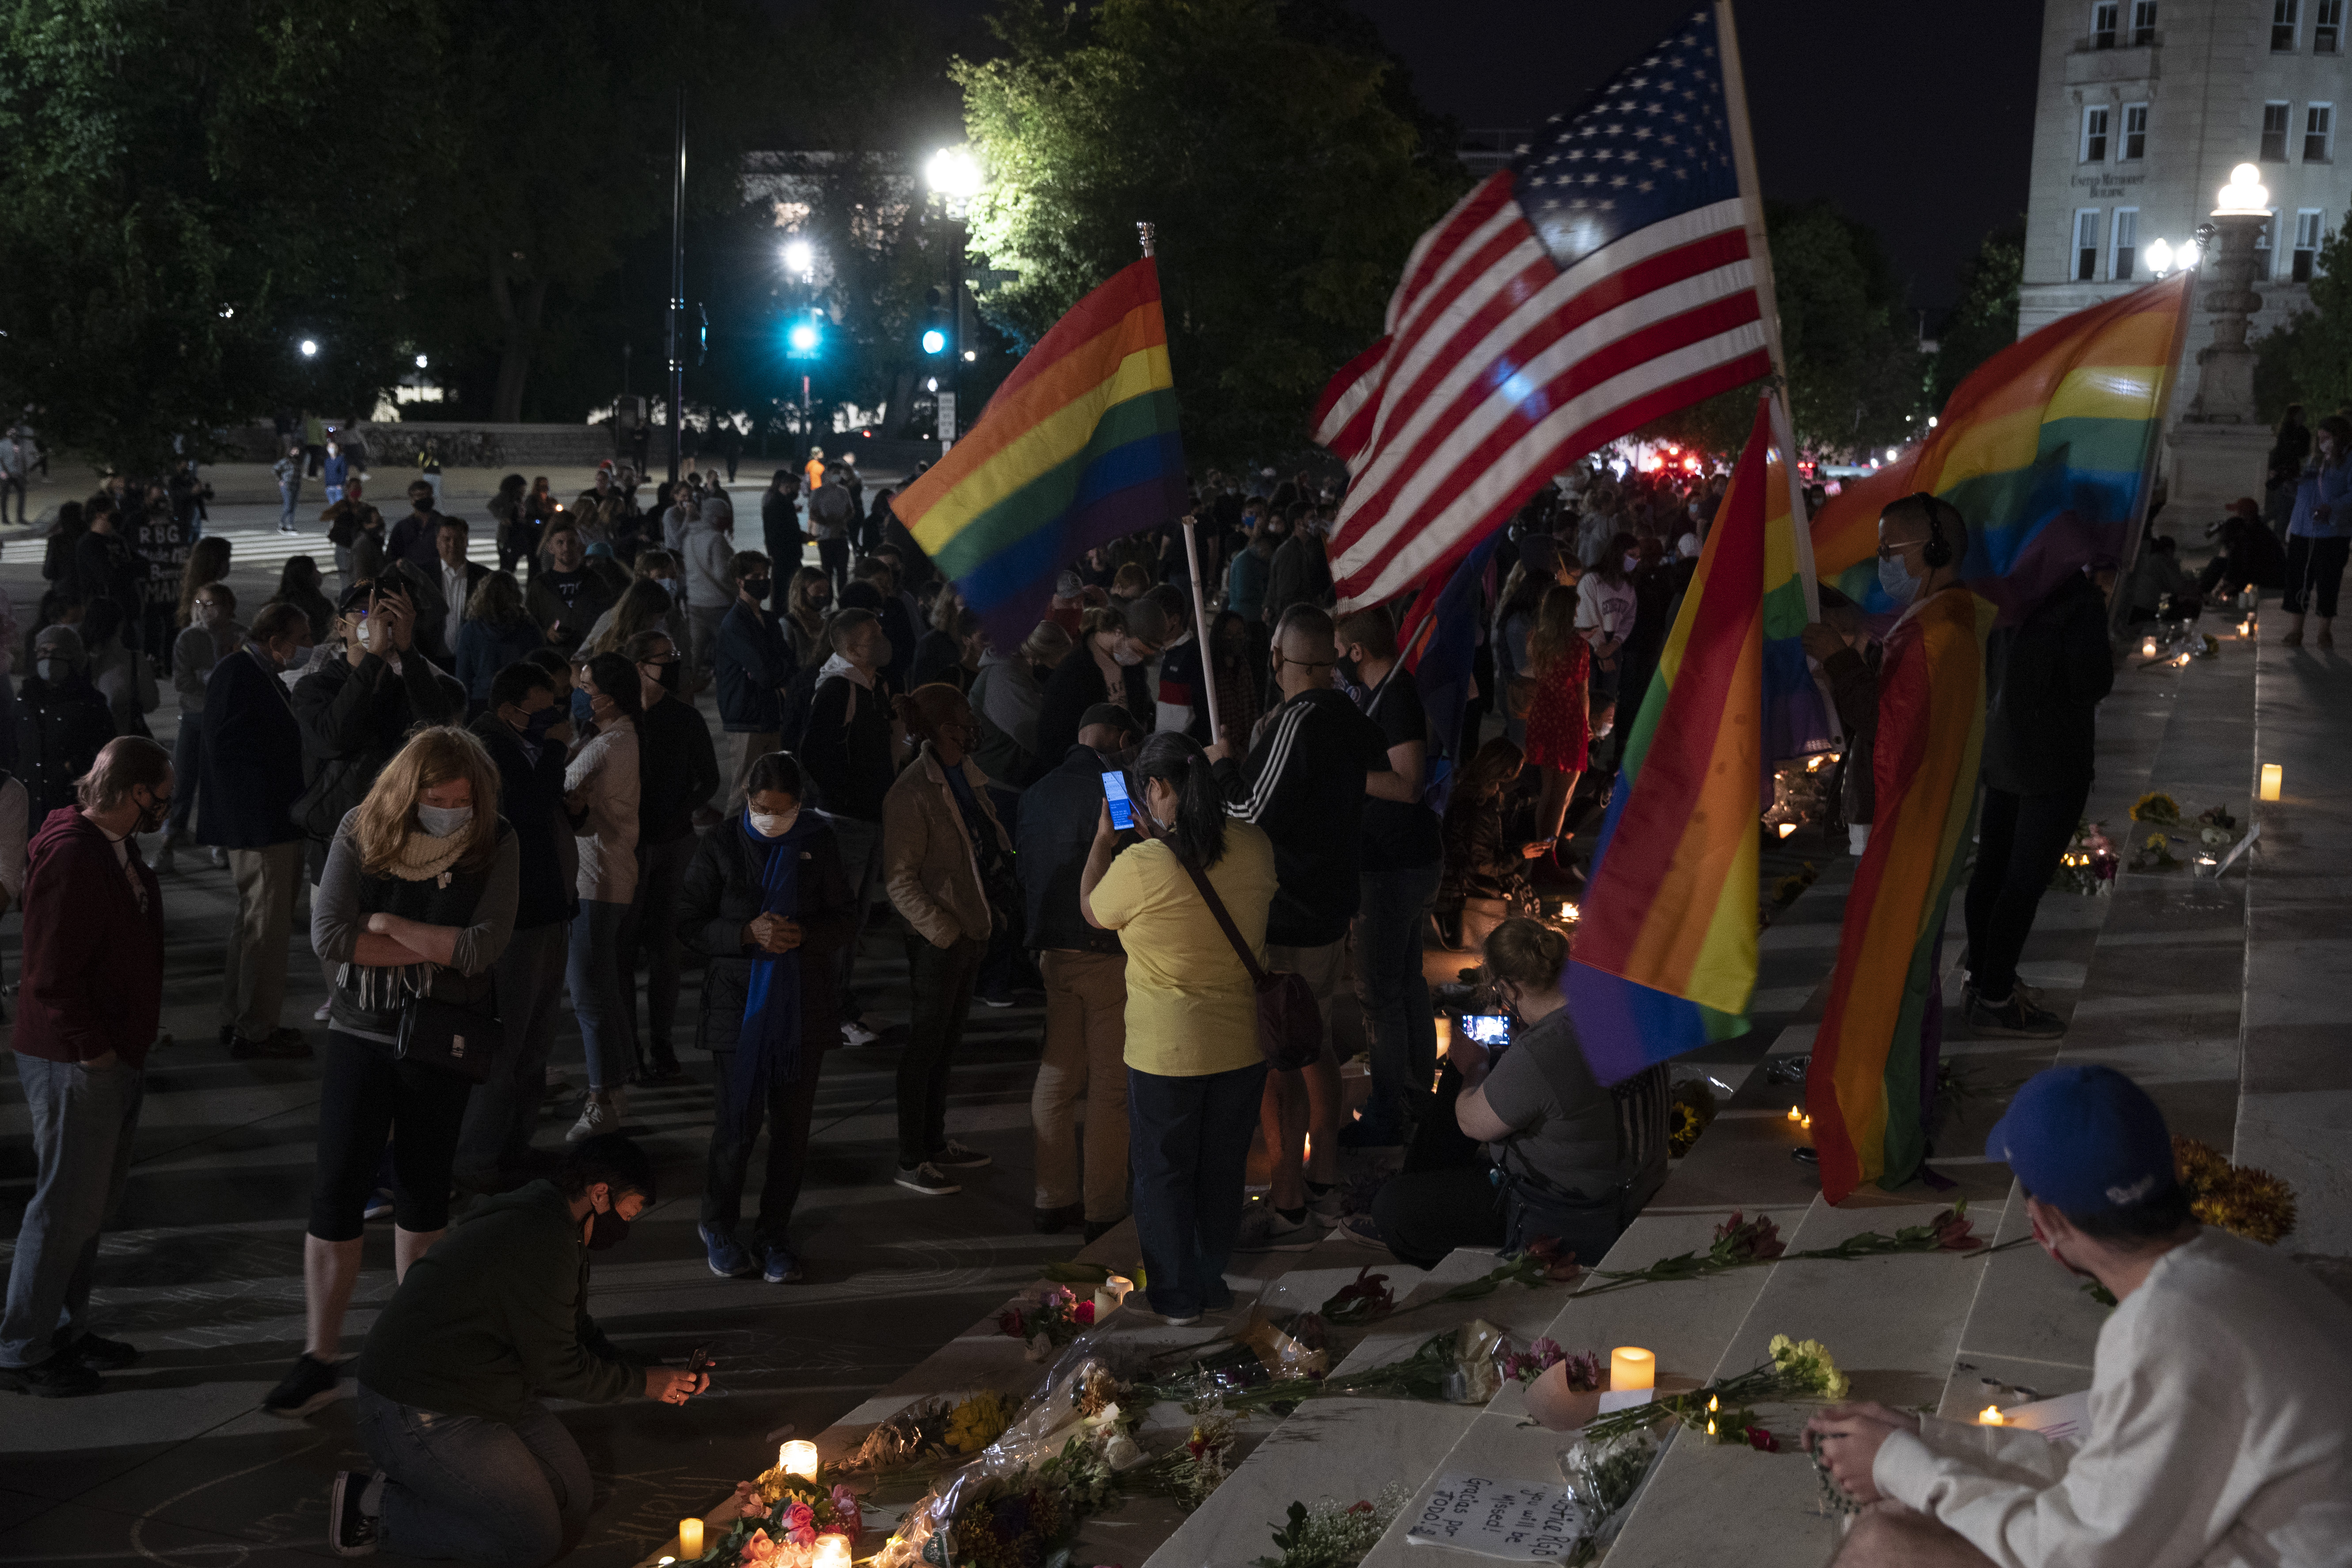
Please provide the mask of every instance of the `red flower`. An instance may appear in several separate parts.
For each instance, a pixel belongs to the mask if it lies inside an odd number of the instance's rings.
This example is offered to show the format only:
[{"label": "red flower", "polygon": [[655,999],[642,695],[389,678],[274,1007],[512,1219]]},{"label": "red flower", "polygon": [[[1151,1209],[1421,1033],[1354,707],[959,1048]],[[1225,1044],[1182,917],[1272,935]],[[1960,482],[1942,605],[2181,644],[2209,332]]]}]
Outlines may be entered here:
[{"label": "red flower", "polygon": [[1718,1249],[1724,1252],[1732,1262],[1775,1259],[1786,1250],[1786,1243],[1779,1237],[1776,1223],[1768,1215],[1760,1215],[1751,1220],[1744,1219],[1741,1212],[1735,1210],[1727,1221],[1716,1227],[1714,1238]]},{"label": "red flower", "polygon": [[1931,1222],[1938,1249],[1962,1251],[1975,1250],[1986,1245],[1984,1239],[1972,1235],[1972,1221],[1956,1209],[1947,1209]]},{"label": "red flower", "polygon": [[997,1321],[1001,1331],[1008,1336],[1024,1341],[1028,1337],[1025,1331],[1022,1313],[1017,1309],[1007,1309],[1002,1313]]},{"label": "red flower", "polygon": [[1346,1511],[1350,1514],[1369,1514],[1374,1512],[1374,1505],[1367,1500],[1360,1500],[1351,1505]]},{"label": "red flower", "polygon": [[816,1537],[814,1510],[807,1503],[795,1501],[786,1511],[782,1522],[786,1538],[793,1544],[804,1546],[813,1544]]},{"label": "red flower", "polygon": [[1076,1303],[1071,1314],[1075,1321],[1083,1325],[1091,1325],[1095,1321],[1096,1308],[1093,1300],[1085,1300]]},{"label": "red flower", "polygon": [[1779,1452],[1781,1448],[1780,1443],[1771,1432],[1761,1426],[1752,1426],[1746,1429],[1747,1439],[1753,1449],[1767,1452]]}]

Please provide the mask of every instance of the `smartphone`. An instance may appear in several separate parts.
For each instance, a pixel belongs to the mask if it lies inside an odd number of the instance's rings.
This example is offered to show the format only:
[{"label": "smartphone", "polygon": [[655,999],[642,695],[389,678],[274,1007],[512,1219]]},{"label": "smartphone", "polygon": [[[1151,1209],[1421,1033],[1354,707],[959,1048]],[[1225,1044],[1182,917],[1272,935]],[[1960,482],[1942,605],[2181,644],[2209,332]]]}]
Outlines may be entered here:
[{"label": "smartphone", "polygon": [[691,1353],[687,1370],[692,1373],[700,1373],[709,1370],[710,1364],[709,1345],[697,1345]]},{"label": "smartphone", "polygon": [[1509,1037],[1509,1022],[1507,1016],[1499,1015],[1471,1015],[1463,1016],[1462,1026],[1465,1037],[1484,1046],[1496,1047],[1507,1044]]},{"label": "smartphone", "polygon": [[1125,775],[1120,770],[1105,770],[1101,775],[1110,817],[1115,827],[1122,831],[1134,829],[1135,820]]}]

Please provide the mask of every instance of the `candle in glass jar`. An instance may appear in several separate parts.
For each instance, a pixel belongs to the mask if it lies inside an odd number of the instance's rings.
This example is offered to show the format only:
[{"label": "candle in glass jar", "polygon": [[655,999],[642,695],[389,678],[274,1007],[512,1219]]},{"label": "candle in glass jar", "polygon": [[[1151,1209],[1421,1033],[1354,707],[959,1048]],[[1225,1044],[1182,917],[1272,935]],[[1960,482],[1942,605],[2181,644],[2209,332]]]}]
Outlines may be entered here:
[{"label": "candle in glass jar", "polygon": [[815,1544],[814,1568],[850,1568],[852,1554],[849,1541],[845,1536],[835,1533],[818,1535]]},{"label": "candle in glass jar", "polygon": [[698,1517],[680,1520],[677,1531],[681,1558],[689,1561],[700,1559],[704,1551],[704,1521]]},{"label": "candle in glass jar", "polygon": [[2263,764],[2261,773],[2259,792],[2261,800],[2267,802],[2280,802],[2283,791],[2283,766],[2279,764]]},{"label": "candle in glass jar", "polygon": [[814,1481],[816,1478],[819,1466],[818,1449],[814,1442],[806,1440],[791,1440],[780,1446],[777,1467],[787,1474]]},{"label": "candle in glass jar", "polygon": [[1653,1389],[1654,1385],[1654,1354],[1648,1350],[1633,1347],[1615,1347],[1612,1353],[1610,1391],[1613,1393]]}]

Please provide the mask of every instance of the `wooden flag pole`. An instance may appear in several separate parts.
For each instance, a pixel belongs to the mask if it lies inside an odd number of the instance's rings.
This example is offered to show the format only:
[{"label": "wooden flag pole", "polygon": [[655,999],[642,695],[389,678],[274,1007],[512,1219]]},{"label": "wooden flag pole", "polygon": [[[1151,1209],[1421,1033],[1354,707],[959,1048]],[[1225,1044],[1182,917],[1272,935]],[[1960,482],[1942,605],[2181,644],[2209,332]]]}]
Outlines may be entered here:
[{"label": "wooden flag pole", "polygon": [[[1223,728],[1218,702],[1213,651],[1195,519],[1189,513],[1181,521],[1189,564],[1194,613],[1196,643],[1213,743],[1223,737]],[[1142,255],[1148,259],[1155,259],[1155,225],[1139,221],[1137,226]]]}]

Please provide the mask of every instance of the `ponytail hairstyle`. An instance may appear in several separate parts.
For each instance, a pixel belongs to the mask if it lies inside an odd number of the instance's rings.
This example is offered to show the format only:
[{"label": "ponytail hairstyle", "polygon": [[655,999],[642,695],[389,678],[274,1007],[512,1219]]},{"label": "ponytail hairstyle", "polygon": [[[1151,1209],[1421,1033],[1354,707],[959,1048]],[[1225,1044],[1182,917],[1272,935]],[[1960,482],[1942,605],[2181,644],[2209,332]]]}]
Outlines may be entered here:
[{"label": "ponytail hairstyle", "polygon": [[1504,920],[1487,937],[1483,949],[1486,966],[1491,978],[1516,985],[1524,992],[1558,990],[1568,961],[1570,947],[1567,936],[1553,928],[1523,916]]},{"label": "ponytail hairstyle", "polygon": [[1168,825],[1168,841],[1181,860],[1204,871],[1215,866],[1225,851],[1227,818],[1223,800],[1213,776],[1213,768],[1199,743],[1180,731],[1162,731],[1145,741],[1130,770],[1137,782],[1156,779],[1171,786],[1178,799],[1174,823]]},{"label": "ponytail hairstyle", "polygon": [[968,700],[961,689],[949,682],[930,682],[891,699],[892,711],[911,733],[928,743],[936,742],[941,724],[960,722],[969,727],[971,716]]}]

